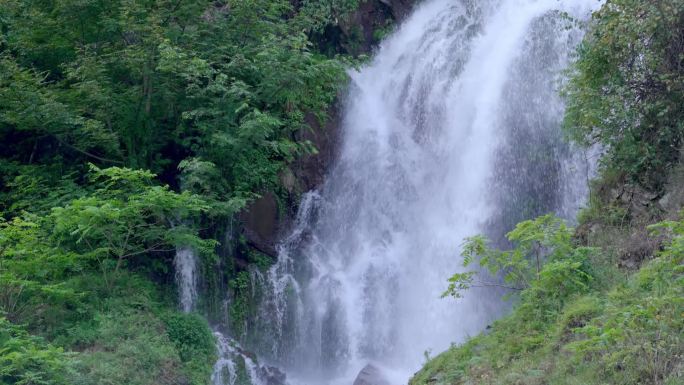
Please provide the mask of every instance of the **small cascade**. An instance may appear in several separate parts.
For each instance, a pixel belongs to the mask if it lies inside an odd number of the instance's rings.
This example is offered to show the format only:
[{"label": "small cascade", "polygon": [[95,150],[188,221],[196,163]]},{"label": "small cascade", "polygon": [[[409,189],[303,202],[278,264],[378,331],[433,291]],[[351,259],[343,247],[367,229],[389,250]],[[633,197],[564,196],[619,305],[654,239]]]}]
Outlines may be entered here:
[{"label": "small cascade", "polygon": [[[274,378],[284,385],[284,375],[273,368],[260,366],[241,348],[237,342],[226,336],[215,328],[214,333],[218,358],[214,365],[211,380],[213,385],[265,385],[263,378]],[[178,291],[180,309],[186,314],[196,310],[198,272],[197,265],[198,259],[196,253],[190,248],[182,247],[177,249],[174,261]]]},{"label": "small cascade", "polygon": [[215,364],[213,370],[211,377],[212,385],[266,385],[262,379],[270,373],[268,368],[258,366],[255,361],[246,354],[235,341],[223,335],[220,331],[213,332],[217,342],[217,350],[219,358]]},{"label": "small cascade", "polygon": [[[286,238],[282,240],[278,246],[279,257],[275,265],[270,268],[263,283],[267,291],[264,301],[260,304],[259,321],[258,329],[263,333],[267,334],[272,343],[271,350],[267,356],[278,357],[281,352],[291,350],[302,331],[297,328],[301,325],[304,307],[302,301],[300,285],[296,278],[295,261],[290,252],[306,242],[310,235],[309,224],[314,220],[321,197],[315,190],[303,195],[295,222],[292,230]],[[290,335],[284,335],[285,331],[290,331]],[[285,340],[291,343],[278,343]]]},{"label": "small cascade", "polygon": [[195,304],[197,299],[197,257],[194,251],[190,248],[184,247],[177,248],[174,264],[176,273],[176,277],[179,293],[179,304],[182,311],[186,313],[192,312],[195,308]]},{"label": "small cascade", "polygon": [[219,357],[214,366],[211,378],[212,385],[234,385],[237,379],[236,366],[232,358],[231,353],[232,348],[229,344],[227,339],[219,332],[213,332],[217,342],[217,352]]}]

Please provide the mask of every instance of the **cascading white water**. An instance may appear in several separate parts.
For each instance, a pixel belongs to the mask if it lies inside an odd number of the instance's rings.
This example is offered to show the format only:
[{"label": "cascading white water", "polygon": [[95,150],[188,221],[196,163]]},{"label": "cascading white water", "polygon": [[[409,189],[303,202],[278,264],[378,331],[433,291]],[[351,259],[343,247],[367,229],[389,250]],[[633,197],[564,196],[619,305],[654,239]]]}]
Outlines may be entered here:
[{"label": "cascading white water", "polygon": [[268,287],[271,292],[261,305],[258,329],[268,343],[253,347],[263,357],[287,370],[293,381],[311,385],[338,384],[351,385],[356,374],[367,362],[383,368],[395,385],[404,382],[418,368],[426,351],[438,352],[482,330],[502,310],[498,292],[474,291],[459,300],[439,299],[449,276],[460,268],[458,245],[464,237],[484,232],[496,239],[518,220],[550,211],[572,217],[586,194],[587,166],[563,140],[559,131],[564,107],[557,91],[570,54],[582,35],[567,14],[583,21],[601,2],[594,0],[433,0],[425,2],[381,47],[372,63],[358,72],[351,73],[352,81],[345,108],[340,156],[321,190],[305,195],[294,232],[281,243],[278,263],[269,271]]},{"label": "cascading white water", "polygon": [[233,361],[232,354],[234,349],[231,346],[229,341],[221,333],[215,332],[214,335],[217,342],[217,346],[218,360],[214,365],[211,377],[211,381],[213,385],[234,385],[237,378],[237,372],[235,362]]},{"label": "cascading white water", "polygon": [[248,356],[241,352],[235,341],[229,339],[219,332],[213,332],[217,341],[218,359],[214,366],[211,379],[213,385],[241,385],[248,381],[250,385],[263,385],[260,372],[261,368]]},{"label": "cascading white water", "polygon": [[197,297],[197,259],[193,250],[186,247],[181,247],[176,250],[176,254],[174,260],[174,265],[176,274],[176,278],[179,294],[179,304],[182,311],[187,313],[194,310]]}]

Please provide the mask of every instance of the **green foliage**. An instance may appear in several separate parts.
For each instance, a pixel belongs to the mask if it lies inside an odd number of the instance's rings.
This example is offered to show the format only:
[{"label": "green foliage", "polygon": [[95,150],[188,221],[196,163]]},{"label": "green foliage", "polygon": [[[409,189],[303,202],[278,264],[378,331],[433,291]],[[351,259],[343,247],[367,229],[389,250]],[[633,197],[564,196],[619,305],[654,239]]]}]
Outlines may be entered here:
[{"label": "green foliage", "polygon": [[16,162],[7,162],[0,160],[0,183],[5,187],[4,191],[0,188],[0,210],[5,218],[20,216],[25,212],[29,212],[43,216],[49,214],[52,208],[62,206],[75,199],[81,197],[88,192],[87,187],[81,186],[77,183],[80,172],[72,171],[64,173],[59,164],[44,167],[33,165],[22,165]]},{"label": "green foliage", "polygon": [[114,263],[113,273],[117,273],[126,261],[137,256],[147,256],[151,254],[166,251],[171,251],[180,246],[190,246],[209,255],[213,254],[214,242],[203,240],[198,237],[195,229],[184,224],[197,218],[209,208],[199,197],[186,192],[176,194],[167,187],[155,186],[151,183],[154,175],[146,171],[138,171],[115,167],[102,170],[92,165],[92,183],[96,188],[93,194],[73,201],[65,207],[54,208],[51,218],[54,222],[53,236],[62,247],[77,253],[88,259],[98,262],[106,280]]},{"label": "green foliage", "polygon": [[[180,81],[187,82],[188,108],[182,115],[182,137],[196,154],[195,165],[202,165],[201,171],[221,175],[224,181],[214,189],[241,198],[251,198],[258,187],[274,188],[278,173],[285,163],[308,151],[308,144],[294,142],[292,134],[303,128],[305,115],[311,112],[322,118],[324,110],[332,100],[343,75],[341,65],[323,59],[309,52],[309,44],[304,35],[294,35],[284,38],[276,35],[277,31],[265,27],[259,33],[265,39],[254,45],[223,41],[213,47],[211,54],[220,58],[237,56],[235,62],[212,63],[210,59],[197,58],[196,53],[182,47],[163,46],[159,67],[163,71],[168,71]],[[215,25],[213,33],[225,36],[234,26]],[[199,168],[189,168],[186,162],[183,172],[191,180]],[[246,14],[256,10],[239,10]]]},{"label": "green foliage", "polygon": [[684,352],[682,337],[684,330],[684,250],[684,221],[676,222],[669,221],[652,227],[657,230],[668,230],[674,238],[658,257],[640,270],[625,287],[619,287],[608,294],[609,300],[604,312],[575,330],[582,338],[568,345],[567,349],[575,353],[576,360],[591,361],[605,368],[624,368],[628,370],[604,370],[603,374],[616,383],[667,383],[668,378],[672,381],[684,378],[681,368],[676,367]]},{"label": "green foliage", "polygon": [[9,322],[5,317],[0,317],[0,384],[33,385],[68,385],[67,377],[69,370],[69,356],[60,348],[55,347],[47,343],[41,338],[30,335],[26,330]]},{"label": "green foliage", "polygon": [[624,173],[628,178],[654,190],[662,189],[668,169],[677,161],[684,134],[684,48],[684,33],[681,27],[681,21],[684,14],[684,4],[677,0],[650,1],[632,0],[609,0],[594,16],[590,32],[579,49],[579,56],[565,91],[568,101],[565,123],[566,130],[572,138],[581,143],[600,143],[607,151],[602,160],[604,167]]},{"label": "green foliage", "polygon": [[41,312],[36,309],[41,303],[48,302],[57,304],[70,303],[78,299],[79,294],[73,290],[64,286],[60,280],[73,272],[81,270],[83,262],[77,255],[58,249],[46,241],[47,234],[40,225],[41,218],[29,215],[23,218],[16,217],[9,221],[0,220],[0,311],[12,320],[23,319],[29,315],[39,316]]},{"label": "green foliage", "polygon": [[186,383],[196,385],[205,384],[210,375],[215,356],[212,336],[207,324],[195,315],[177,314],[173,310],[176,306],[168,296],[163,296],[158,285],[139,275],[123,271],[107,285],[97,273],[81,274],[67,281],[65,285],[76,291],[87,294],[66,309],[57,303],[42,304],[62,316],[43,324],[41,328],[50,332],[46,335],[56,343],[76,352],[70,356],[73,370],[69,378],[69,384],[131,383],[136,384],[169,384]]},{"label": "green foliage", "polygon": [[449,280],[449,286],[442,296],[460,297],[462,292],[473,286],[486,287],[502,287],[523,292],[526,304],[545,304],[542,312],[549,312],[548,306],[562,306],[564,300],[571,295],[586,290],[592,278],[591,268],[588,264],[588,256],[594,249],[573,246],[572,237],[573,229],[569,228],[563,221],[549,214],[535,219],[519,223],[516,228],[507,234],[507,238],[515,246],[510,250],[497,250],[487,246],[488,240],[482,236],[475,236],[466,239],[462,249],[463,264],[466,268],[476,262],[492,276],[503,275],[504,284],[477,280],[478,271],[469,271],[455,274]]},{"label": "green foliage", "polygon": [[174,346],[163,332],[163,324],[159,319],[144,311],[122,308],[121,312],[100,314],[96,316],[98,325],[96,331],[97,337],[96,342],[91,351],[84,352],[77,357],[77,373],[73,380],[73,384],[100,384],[105,383],[118,384],[122,383],[137,384],[171,383],[173,377],[179,377],[180,363]]},{"label": "green foliage", "polygon": [[229,311],[231,325],[235,331],[235,335],[244,338],[245,331],[246,333],[248,317],[250,310],[250,296],[251,278],[248,271],[241,271],[228,283],[233,293],[233,299]]},{"label": "green foliage", "polygon": [[41,156],[38,152],[40,144],[48,144],[42,140],[47,136],[70,150],[102,160],[106,158],[90,153],[111,145],[112,139],[111,134],[105,130],[101,123],[80,114],[59,99],[59,94],[50,87],[46,79],[47,74],[36,72],[33,68],[26,69],[21,67],[16,59],[4,52],[0,51],[0,112],[0,135],[14,139],[29,138],[11,145],[26,145],[25,151],[15,153],[30,164]]},{"label": "green foliage", "polygon": [[359,0],[302,0],[298,14],[298,20],[294,24],[305,31],[314,32],[319,32],[328,25],[337,25],[343,19],[349,16],[350,13],[358,8],[359,4]]},{"label": "green foliage", "polygon": [[384,39],[392,33],[395,29],[397,27],[395,23],[390,20],[389,20],[385,22],[385,24],[374,30],[373,35],[373,37],[376,41],[380,41]]},{"label": "green foliage", "polygon": [[[326,111],[346,77],[341,62],[313,52],[308,36],[343,17],[357,6],[357,0],[301,2],[295,10],[288,0],[225,1],[216,3],[161,1],[53,1],[41,2],[9,0],[0,4],[2,19],[0,54],[0,136],[8,145],[0,146],[0,154],[17,161],[47,165],[56,160],[74,168],[89,160],[101,167],[114,165],[153,170],[175,184],[182,179],[195,181],[187,185],[190,190],[207,195],[226,214],[232,214],[263,189],[274,188],[281,167],[312,148],[309,143],[297,143],[295,133],[307,127],[305,117],[310,114],[323,121]],[[198,185],[196,181],[209,173],[212,177]]]},{"label": "green foliage", "polygon": [[275,261],[274,258],[267,255],[259,251],[252,248],[247,249],[248,257],[248,261],[253,264],[259,269],[265,271],[274,264]]},{"label": "green foliage", "polygon": [[[27,323],[30,330],[39,332],[61,346],[80,349],[81,353],[59,358],[64,365],[74,369],[66,380],[63,373],[58,379],[41,360],[50,358],[52,347],[41,348],[36,341],[36,349],[15,353],[10,358],[15,359],[6,376],[35,376],[22,383],[66,383],[83,384],[122,383],[141,384],[176,383],[178,379],[188,377],[193,384],[203,384],[209,375],[214,357],[213,338],[206,323],[195,316],[168,316],[168,325],[161,320],[164,307],[176,307],[171,303],[160,302],[150,282],[140,277],[131,276],[124,268],[129,260],[138,265],[159,266],[153,254],[165,255],[180,245],[190,245],[212,257],[214,243],[200,239],[195,228],[183,224],[197,217],[209,207],[198,196],[187,193],[175,193],[168,188],[155,185],[153,173],[120,168],[100,169],[92,165],[89,188],[93,191],[45,215],[28,214],[0,222],[0,309],[10,321]],[[28,361],[30,354],[35,356],[35,368]],[[168,326],[170,331],[168,336],[158,333]],[[25,365],[24,369],[16,373],[18,365]]]},{"label": "green foliage", "polygon": [[214,338],[205,319],[195,314],[172,313],[165,318],[166,331],[170,339],[176,346],[183,361],[199,360],[200,361],[212,361],[215,354],[215,347]]}]

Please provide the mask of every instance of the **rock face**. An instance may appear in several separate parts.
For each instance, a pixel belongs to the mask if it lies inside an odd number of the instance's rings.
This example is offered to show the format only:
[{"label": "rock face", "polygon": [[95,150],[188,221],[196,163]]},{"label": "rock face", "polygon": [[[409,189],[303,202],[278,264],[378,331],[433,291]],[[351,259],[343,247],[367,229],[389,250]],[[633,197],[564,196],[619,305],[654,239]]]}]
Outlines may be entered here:
[{"label": "rock face", "polygon": [[323,183],[325,174],[337,155],[339,136],[340,121],[337,108],[331,108],[328,113],[329,120],[323,124],[312,114],[308,114],[304,117],[308,127],[300,131],[296,134],[296,138],[299,142],[308,141],[314,145],[317,151],[315,154],[306,155],[300,158],[291,165],[290,169],[293,181],[291,182],[287,180],[288,175],[281,175],[281,183],[286,190],[291,194],[295,194],[308,191],[317,188]]},{"label": "rock face", "polygon": [[353,385],[390,385],[384,376],[381,370],[372,364],[368,364],[361,370],[354,381]]},{"label": "rock face", "polygon": [[[608,212],[602,213],[602,220],[592,220],[578,227],[576,231],[576,238],[584,244],[598,235],[611,234],[618,254],[617,265],[623,269],[634,270],[640,268],[643,262],[653,258],[667,240],[667,236],[654,234],[647,229],[647,225],[664,220],[675,220],[679,218],[679,213],[684,204],[684,161],[672,170],[664,190],[656,192],[646,190],[642,187],[621,179],[613,182],[599,185],[594,192],[595,197],[601,200]],[[629,228],[630,232],[618,231],[624,228]]]},{"label": "rock face", "polygon": [[276,237],[280,221],[280,215],[278,207],[278,203],[274,194],[270,192],[266,192],[262,197],[251,203],[246,210],[242,212],[241,217],[243,224],[243,233],[250,246],[267,255],[275,256],[276,251],[275,248]]},{"label": "rock face", "polygon": [[379,1],[389,7],[395,20],[401,21],[408,15],[417,1],[415,0],[381,0]]},{"label": "rock face", "polygon": [[351,16],[348,21],[341,23],[340,27],[349,41],[355,41],[361,45],[356,48],[350,47],[346,47],[348,52],[354,55],[366,53],[370,53],[379,42],[376,32],[386,28],[396,22],[400,22],[407,17],[418,0],[367,0],[360,2],[358,9]]}]

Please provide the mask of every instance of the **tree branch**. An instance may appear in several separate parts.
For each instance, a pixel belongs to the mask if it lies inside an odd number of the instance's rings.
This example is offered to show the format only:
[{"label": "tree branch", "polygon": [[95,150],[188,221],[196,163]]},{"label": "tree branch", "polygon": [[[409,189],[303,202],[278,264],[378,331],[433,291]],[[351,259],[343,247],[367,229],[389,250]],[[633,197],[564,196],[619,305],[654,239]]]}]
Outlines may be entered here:
[{"label": "tree branch", "polygon": [[487,282],[477,281],[477,284],[474,284],[470,286],[473,287],[498,287],[512,290],[521,291],[526,289],[526,287],[521,287],[523,288],[500,284]]},{"label": "tree branch", "polygon": [[88,152],[84,150],[78,148],[56,136],[55,135],[56,138],[59,142],[60,143],[73,150],[87,156],[101,161],[106,162],[117,164],[124,165],[124,162],[122,161],[101,157],[97,155]]}]

